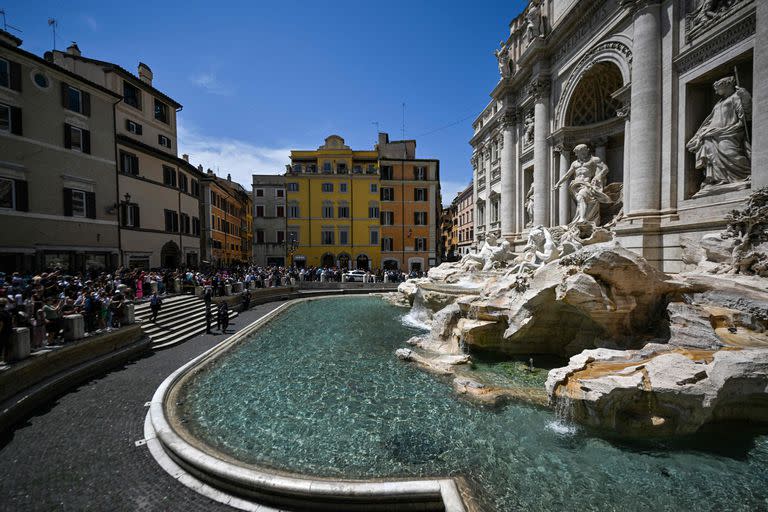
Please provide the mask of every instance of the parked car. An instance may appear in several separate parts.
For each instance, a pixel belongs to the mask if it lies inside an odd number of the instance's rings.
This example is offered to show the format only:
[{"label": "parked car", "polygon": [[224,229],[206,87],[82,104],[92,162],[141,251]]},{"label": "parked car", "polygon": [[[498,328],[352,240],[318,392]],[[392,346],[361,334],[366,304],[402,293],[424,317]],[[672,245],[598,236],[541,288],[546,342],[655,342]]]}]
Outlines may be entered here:
[{"label": "parked car", "polygon": [[344,275],[348,282],[353,282],[357,281],[362,282],[367,271],[357,269],[357,270],[348,271]]}]

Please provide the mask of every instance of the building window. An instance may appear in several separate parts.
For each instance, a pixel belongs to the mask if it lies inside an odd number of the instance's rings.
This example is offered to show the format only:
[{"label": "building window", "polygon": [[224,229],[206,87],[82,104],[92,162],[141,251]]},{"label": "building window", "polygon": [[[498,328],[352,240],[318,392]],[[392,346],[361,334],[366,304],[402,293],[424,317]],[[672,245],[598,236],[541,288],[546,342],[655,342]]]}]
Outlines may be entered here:
[{"label": "building window", "polygon": [[14,181],[9,179],[0,178],[0,208],[13,209],[15,208],[15,200]]},{"label": "building window", "polygon": [[264,244],[265,242],[265,234],[264,230],[258,229],[260,230],[256,230],[256,243],[259,244]]},{"label": "building window", "polygon": [[370,206],[369,209],[368,214],[371,219],[379,218],[379,207],[377,206]]},{"label": "building window", "polygon": [[196,197],[200,197],[200,189],[198,180],[194,179],[191,179],[191,185],[192,195]]},{"label": "building window", "polygon": [[332,230],[322,230],[321,233],[321,243],[324,245],[333,245],[334,243],[334,231]]},{"label": "building window", "polygon": [[418,167],[414,167],[414,179],[417,180],[422,181],[427,179],[426,177],[427,173],[426,171],[426,167],[422,166],[416,166]]},{"label": "building window", "polygon": [[383,201],[393,201],[395,200],[394,196],[394,188],[392,187],[381,187],[380,190],[380,199]]},{"label": "building window", "polygon": [[9,209],[13,209],[19,211],[28,211],[28,185],[26,181],[20,180],[16,180],[5,178],[0,178],[0,208]]},{"label": "building window", "polygon": [[393,251],[393,243],[394,239],[390,237],[386,237],[381,239],[381,247],[382,251]]},{"label": "building window", "polygon": [[370,184],[370,192],[373,193],[377,193],[378,191],[378,184],[374,183]]},{"label": "building window", "polygon": [[72,190],[71,216],[76,217],[86,217],[87,210],[86,201],[86,192],[79,190]]},{"label": "building window", "polygon": [[333,183],[323,183],[322,186],[322,192],[333,192]]},{"label": "building window", "polygon": [[88,116],[90,115],[90,94],[62,83],[62,101],[64,108]]},{"label": "building window", "polygon": [[170,232],[179,232],[179,220],[177,211],[168,210],[164,210],[165,231]]},{"label": "building window", "polygon": [[255,189],[256,193],[256,197],[263,197],[264,195],[264,189]]},{"label": "building window", "polygon": [[300,215],[299,210],[299,206],[295,205],[292,205],[288,206],[288,218],[298,218]]},{"label": "building window", "polygon": [[276,208],[276,217],[280,218],[285,217],[285,206],[281,205],[277,205]]},{"label": "building window", "polygon": [[417,225],[427,225],[427,212],[414,212],[414,224]]},{"label": "building window", "polygon": [[125,227],[140,227],[139,214],[139,209],[138,205],[134,204],[121,204],[121,225]]},{"label": "building window", "polygon": [[386,165],[381,167],[381,179],[386,180],[392,180],[393,178],[393,167],[388,165]]},{"label": "building window", "polygon": [[348,206],[339,206],[338,209],[338,218],[349,218],[350,214],[350,211]]},{"label": "building window", "polygon": [[347,183],[340,183],[339,186],[339,191],[343,193],[346,193],[347,191]]},{"label": "building window", "polygon": [[282,188],[276,188],[275,191],[275,197],[280,198],[284,198],[285,196],[285,190]]},{"label": "building window", "polygon": [[378,229],[371,229],[370,232],[370,245],[379,245],[379,233]]},{"label": "building window", "polygon": [[190,216],[182,212],[181,217],[181,225],[182,233],[187,234],[191,234],[191,229]]},{"label": "building window", "polygon": [[339,232],[339,244],[342,245],[348,245],[349,243],[349,232],[345,229],[340,229]]},{"label": "building window", "polygon": [[9,61],[4,59],[0,59],[0,86],[8,88],[10,84],[10,66]]},{"label": "building window", "polygon": [[166,104],[154,98],[154,118],[164,123],[169,124],[169,117],[168,113],[169,109]]},{"label": "building window", "polygon": [[120,150],[121,173],[132,175],[138,176],[139,172],[139,162],[138,157],[132,154]]},{"label": "building window", "polygon": [[482,205],[478,205],[477,210],[477,216],[478,224],[480,225],[484,225],[485,221],[484,213],[484,206]]},{"label": "building window", "polygon": [[415,189],[414,190],[414,201],[427,201],[428,199],[428,192],[426,188],[417,188]]},{"label": "building window", "polygon": [[285,241],[285,232],[282,230],[277,230],[276,233],[276,242],[279,244],[283,244]]},{"label": "building window", "polygon": [[385,212],[381,212],[381,224],[384,225],[394,225],[394,212],[388,211],[383,211]]},{"label": "building window", "polygon": [[192,235],[196,236],[200,236],[201,229],[200,223],[200,219],[197,217],[192,217]]},{"label": "building window", "polygon": [[427,239],[425,238],[416,238],[415,241],[415,250],[418,251],[427,251]]},{"label": "building window", "polygon": [[322,211],[322,217],[325,218],[333,218],[333,206],[331,205],[324,205]]},{"label": "building window", "polygon": [[499,201],[496,200],[491,202],[491,222],[498,222],[499,218]]},{"label": "building window", "polygon": [[331,163],[330,161],[325,161],[323,164],[323,172],[326,173],[330,173],[332,172],[332,168]]},{"label": "building window", "polygon": [[376,172],[376,166],[373,164],[369,164],[367,168],[367,173],[370,174],[375,174]]},{"label": "building window", "polygon": [[337,166],[337,173],[340,174],[347,174],[348,172],[347,168],[346,163],[338,163]]},{"label": "building window", "polygon": [[188,190],[188,180],[186,175],[180,171],[178,173],[178,178],[179,188],[181,191],[186,193]]},{"label": "building window", "polygon": [[307,164],[306,167],[306,172],[309,173],[317,173],[317,165],[315,164]]},{"label": "building window", "polygon": [[287,188],[288,192],[298,192],[299,188],[299,183],[297,182],[291,182],[287,183]]},{"label": "building window", "polygon": [[138,135],[142,135],[143,131],[143,129],[142,125],[130,120],[126,120],[126,130],[130,133],[132,133]]},{"label": "building window", "polygon": [[90,154],[90,132],[86,130],[64,123],[64,144],[65,148],[85,153]]},{"label": "building window", "polygon": [[123,81],[123,94],[124,102],[129,105],[137,109],[141,109],[141,91],[136,87],[132,84],[127,81]]},{"label": "building window", "polygon": [[22,113],[21,108],[15,107],[8,105],[0,104],[0,131],[9,132],[18,135],[22,135]]},{"label": "building window", "polygon": [[358,164],[353,166],[353,173],[356,174],[362,174],[362,166]]},{"label": "building window", "polygon": [[299,241],[299,233],[298,229],[294,228],[289,230],[287,234],[287,238],[289,242],[294,242],[298,243]]},{"label": "building window", "polygon": [[301,173],[302,169],[302,165],[298,163],[294,163],[292,167],[292,171],[295,173]]},{"label": "building window", "polygon": [[164,185],[176,188],[177,178],[176,171],[174,168],[163,165],[163,175]]},{"label": "building window", "polygon": [[264,205],[256,205],[255,210],[256,214],[255,216],[260,218],[264,217],[265,208]]},{"label": "building window", "polygon": [[159,133],[158,138],[158,144],[169,149],[171,148],[171,139]]}]

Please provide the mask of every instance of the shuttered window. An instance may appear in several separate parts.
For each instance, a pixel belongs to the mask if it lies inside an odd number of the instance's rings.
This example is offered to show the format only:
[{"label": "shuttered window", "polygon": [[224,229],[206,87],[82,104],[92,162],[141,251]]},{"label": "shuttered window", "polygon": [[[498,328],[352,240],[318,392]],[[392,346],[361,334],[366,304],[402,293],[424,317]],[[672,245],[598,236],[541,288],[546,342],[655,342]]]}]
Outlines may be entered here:
[{"label": "shuttered window", "polygon": [[21,91],[21,67],[19,63],[0,58],[0,87],[8,88],[17,91]]},{"label": "shuttered window", "polygon": [[71,149],[88,154],[91,154],[90,135],[90,131],[70,125],[66,123],[64,125],[64,148]]},{"label": "shuttered window", "polygon": [[77,189],[65,188],[63,190],[64,216],[96,218],[95,197],[95,193]]},{"label": "shuttered window", "polygon": [[80,113],[86,116],[90,116],[90,94],[77,88],[72,87],[67,84],[62,82],[61,86],[62,102],[63,107],[71,111]]}]

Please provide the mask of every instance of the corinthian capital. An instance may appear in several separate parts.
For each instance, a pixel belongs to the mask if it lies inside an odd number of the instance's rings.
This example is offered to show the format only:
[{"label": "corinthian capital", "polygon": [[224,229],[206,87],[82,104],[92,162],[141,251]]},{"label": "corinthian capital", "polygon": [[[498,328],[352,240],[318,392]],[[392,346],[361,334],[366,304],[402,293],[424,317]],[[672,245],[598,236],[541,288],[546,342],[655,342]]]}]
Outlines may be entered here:
[{"label": "corinthian capital", "polygon": [[507,129],[514,128],[517,123],[517,112],[513,110],[508,110],[501,116],[500,124],[502,129]]},{"label": "corinthian capital", "polygon": [[528,92],[536,101],[540,101],[548,97],[551,82],[548,78],[538,77],[531,81],[528,87]]}]

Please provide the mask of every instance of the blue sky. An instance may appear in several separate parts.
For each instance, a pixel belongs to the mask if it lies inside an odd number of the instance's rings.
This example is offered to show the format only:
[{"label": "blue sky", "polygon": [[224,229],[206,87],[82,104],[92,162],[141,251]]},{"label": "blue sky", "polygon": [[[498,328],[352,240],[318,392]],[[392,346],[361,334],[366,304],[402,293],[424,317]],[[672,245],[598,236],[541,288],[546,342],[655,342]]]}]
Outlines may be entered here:
[{"label": "blue sky", "polygon": [[58,19],[57,48],[62,49],[76,40],[84,56],[115,62],[134,72],[139,61],[147,63],[154,71],[154,85],[185,105],[179,116],[179,153],[188,152],[193,163],[200,163],[249,186],[251,173],[282,173],[290,149],[316,149],[330,133],[340,134],[355,149],[371,148],[377,135],[374,122],[394,140],[402,137],[402,103],[405,102],[405,138],[417,138],[417,157],[441,159],[444,203],[471,180],[470,153],[471,122],[486,104],[499,76],[493,51],[507,35],[509,21],[523,8],[523,0],[455,0],[370,2],[338,0],[333,2],[287,1],[198,2],[171,0],[160,2],[103,2],[6,0],[0,2],[10,24],[22,30],[23,48],[40,55],[54,44],[47,18]]}]

